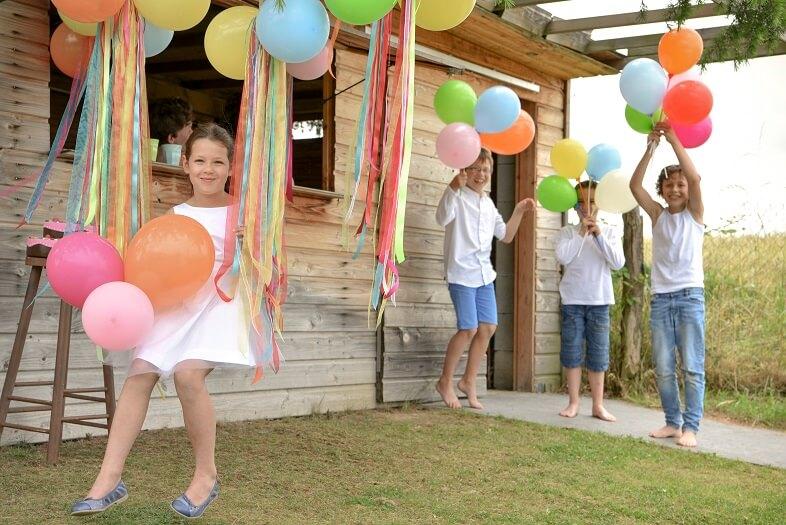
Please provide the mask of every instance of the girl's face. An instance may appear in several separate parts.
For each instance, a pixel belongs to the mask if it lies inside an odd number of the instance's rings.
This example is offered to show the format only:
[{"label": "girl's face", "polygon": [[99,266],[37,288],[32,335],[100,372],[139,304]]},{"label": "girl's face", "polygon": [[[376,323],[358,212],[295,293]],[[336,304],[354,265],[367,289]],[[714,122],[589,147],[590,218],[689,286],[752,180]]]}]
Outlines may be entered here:
[{"label": "girl's face", "polygon": [[686,179],[680,171],[675,171],[668,176],[663,182],[661,188],[662,195],[670,208],[675,209],[680,209],[687,205],[689,194],[688,184]]},{"label": "girl's face", "polygon": [[194,189],[194,193],[208,196],[223,193],[229,173],[229,161],[227,148],[221,143],[204,138],[200,138],[192,144],[189,158],[183,158],[183,169],[189,177]]}]

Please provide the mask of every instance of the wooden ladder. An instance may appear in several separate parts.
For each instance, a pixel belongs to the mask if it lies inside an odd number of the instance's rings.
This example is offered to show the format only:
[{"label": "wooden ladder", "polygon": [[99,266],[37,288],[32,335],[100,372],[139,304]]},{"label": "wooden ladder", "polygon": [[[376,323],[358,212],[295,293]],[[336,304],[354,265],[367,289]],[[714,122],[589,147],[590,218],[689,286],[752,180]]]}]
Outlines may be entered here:
[{"label": "wooden ladder", "polygon": [[[28,332],[33,309],[33,302],[37,294],[42,273],[46,265],[46,258],[26,257],[26,263],[31,269],[25,297],[0,399],[0,438],[4,428],[8,428],[48,434],[47,461],[50,465],[58,461],[64,423],[68,423],[106,429],[110,429],[115,409],[115,396],[113,371],[111,366],[103,365],[103,387],[67,389],[67,380],[73,308],[64,301],[60,301],[54,377],[52,381],[16,381]],[[69,398],[104,403],[106,413],[84,416],[65,416],[65,398]],[[33,412],[38,411],[51,411],[49,429],[7,422],[9,414]],[[54,387],[51,401],[47,400],[14,395],[15,388],[50,386]],[[11,401],[26,405],[10,407]]]}]

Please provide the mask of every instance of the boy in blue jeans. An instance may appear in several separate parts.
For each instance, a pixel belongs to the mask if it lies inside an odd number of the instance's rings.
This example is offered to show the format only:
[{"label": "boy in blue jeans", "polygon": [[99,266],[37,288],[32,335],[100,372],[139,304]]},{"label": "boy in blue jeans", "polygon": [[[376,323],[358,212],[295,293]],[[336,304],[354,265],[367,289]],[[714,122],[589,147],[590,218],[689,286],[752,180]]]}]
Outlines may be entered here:
[{"label": "boy in blue jeans", "polygon": [[470,166],[461,170],[448,185],[439,203],[436,213],[436,221],[445,228],[444,255],[445,272],[451,297],[456,313],[458,330],[449,341],[442,372],[436,388],[446,405],[451,408],[460,408],[461,404],[453,388],[453,373],[465,349],[469,344],[469,356],[465,371],[457,386],[467,396],[470,407],[478,409],[484,408],[477,398],[476,379],[479,367],[497,325],[497,310],[494,283],[496,275],[490,260],[493,237],[508,243],[513,241],[524,213],[535,209],[535,200],[528,198],[518,203],[506,225],[485,189],[493,172],[493,159],[489,150],[483,149],[477,160]]},{"label": "boy in blue jeans", "polygon": [[577,186],[578,200],[577,211],[581,219],[581,224],[564,226],[555,242],[555,253],[558,261],[565,267],[559,287],[561,299],[561,339],[560,360],[566,375],[569,397],[568,406],[559,413],[563,417],[575,417],[579,410],[582,364],[587,368],[592,399],[592,416],[605,421],[616,421],[615,417],[603,407],[604,378],[609,362],[610,305],[614,304],[614,298],[611,271],[620,269],[624,264],[624,256],[620,237],[613,228],[600,226],[597,221],[598,208],[594,205],[594,196],[597,183],[585,180]]}]

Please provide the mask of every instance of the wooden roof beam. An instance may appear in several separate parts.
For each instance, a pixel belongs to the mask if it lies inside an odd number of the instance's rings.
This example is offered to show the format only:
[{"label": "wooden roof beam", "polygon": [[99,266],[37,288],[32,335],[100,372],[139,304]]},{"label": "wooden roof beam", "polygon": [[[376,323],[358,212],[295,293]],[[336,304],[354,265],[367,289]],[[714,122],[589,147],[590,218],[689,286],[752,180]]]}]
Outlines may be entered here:
[{"label": "wooden roof beam", "polygon": [[[627,26],[670,21],[672,16],[672,10],[667,8],[646,11],[643,16],[641,12],[635,12],[619,14],[598,16],[567,20],[553,20],[545,27],[544,32],[549,35],[615,27]],[[727,13],[723,5],[713,4],[702,4],[694,8],[691,12],[691,18],[704,18],[714,16],[721,16]]]},{"label": "wooden roof beam", "polygon": [[563,0],[514,0],[514,7],[524,7],[533,6],[541,4],[553,3],[559,1]]},{"label": "wooden roof beam", "polygon": [[[589,43],[584,51],[588,53],[603,51],[609,51],[621,49],[631,49],[643,47],[657,46],[664,33],[653,34],[594,41]],[[696,30],[702,37],[704,41],[706,41],[716,37],[726,29],[726,26],[722,26]]]},{"label": "wooden roof beam", "polygon": [[[782,42],[771,51],[765,46],[760,47],[756,53],[748,58],[754,58],[781,55],[786,55],[786,42]],[[611,66],[621,70],[628,62],[638,58],[650,58],[654,60],[658,60],[657,51],[657,47],[654,54],[646,55],[638,55],[626,57],[617,61],[607,63]]]}]

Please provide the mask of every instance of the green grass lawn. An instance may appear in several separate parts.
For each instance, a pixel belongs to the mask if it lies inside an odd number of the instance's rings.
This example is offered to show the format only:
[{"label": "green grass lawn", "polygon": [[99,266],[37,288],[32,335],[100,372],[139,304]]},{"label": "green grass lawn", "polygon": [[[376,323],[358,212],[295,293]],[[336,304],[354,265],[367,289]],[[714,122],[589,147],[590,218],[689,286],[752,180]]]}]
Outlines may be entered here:
[{"label": "green grass lawn", "polygon": [[[782,430],[786,430],[786,398],[777,394],[721,392],[707,391],[705,397],[705,416],[753,426]],[[657,393],[652,392],[630,394],[626,399],[635,403],[652,408],[660,408],[660,400]]]},{"label": "green grass lawn", "polygon": [[[636,440],[547,427],[460,411],[405,409],[220,425],[217,454],[223,492],[202,523],[604,523],[786,523],[786,470],[766,468],[685,451],[668,449]],[[65,443],[60,466],[45,467],[40,446],[18,446],[0,448],[0,511],[3,523],[177,523],[167,504],[188,485],[192,460],[183,429],[143,432],[128,462],[125,479],[131,498],[102,516],[83,520],[65,517],[70,503],[86,492],[98,467],[106,440],[97,438]]]}]

